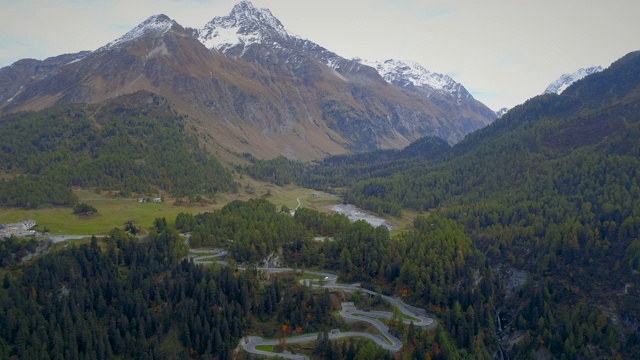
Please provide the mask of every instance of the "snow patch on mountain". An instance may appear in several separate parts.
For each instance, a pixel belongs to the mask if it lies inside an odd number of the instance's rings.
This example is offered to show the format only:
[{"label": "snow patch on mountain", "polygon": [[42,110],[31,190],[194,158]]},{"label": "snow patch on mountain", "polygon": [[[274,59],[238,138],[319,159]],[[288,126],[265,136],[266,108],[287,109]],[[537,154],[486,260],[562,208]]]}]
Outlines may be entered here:
[{"label": "snow patch on mountain", "polygon": [[432,72],[415,62],[390,59],[381,62],[377,61],[374,62],[360,59],[361,63],[375,68],[386,81],[390,83],[404,83],[403,86],[407,86],[410,84],[414,86],[428,86],[438,90],[442,90],[455,83],[449,76]]},{"label": "snow patch on mountain", "polygon": [[160,14],[152,16],[121,37],[109,43],[98,50],[108,49],[113,48],[119,45],[133,41],[143,36],[151,33],[157,36],[163,35],[171,29],[176,23],[174,20],[163,14]]},{"label": "snow patch on mountain", "polygon": [[600,66],[594,66],[596,67],[582,68],[575,72],[570,74],[564,74],[559,78],[548,86],[544,92],[544,94],[555,93],[560,94],[575,82],[591,74],[600,72],[604,69]]},{"label": "snow patch on mountain", "polygon": [[250,2],[245,0],[235,5],[230,14],[224,17],[215,17],[202,28],[197,31],[198,36],[198,40],[208,48],[224,52],[227,49],[240,45],[246,47],[252,44],[258,43],[263,44],[271,44],[278,40],[285,40],[295,36],[288,33],[280,21],[266,8],[258,9]]}]

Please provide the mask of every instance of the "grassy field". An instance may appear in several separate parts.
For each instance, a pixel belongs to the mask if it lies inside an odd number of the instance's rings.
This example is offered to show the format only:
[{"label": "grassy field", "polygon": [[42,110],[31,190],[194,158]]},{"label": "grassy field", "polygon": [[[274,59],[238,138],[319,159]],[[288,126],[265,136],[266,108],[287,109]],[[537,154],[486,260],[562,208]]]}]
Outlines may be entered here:
[{"label": "grassy field", "polygon": [[[324,193],[315,190],[303,188],[292,185],[281,187],[272,184],[260,182],[246,177],[239,181],[242,185],[238,194],[221,194],[216,198],[219,203],[227,203],[233,200],[246,200],[261,197],[267,199],[273,203],[279,208],[284,205],[291,209],[295,209],[298,205],[299,198],[301,206],[311,208],[320,211],[324,211],[332,205],[341,203],[342,199],[337,196]],[[314,194],[319,195],[321,196],[314,196]]]},{"label": "grassy field", "polygon": [[[143,229],[151,227],[155,219],[164,217],[171,224],[179,212],[187,212],[196,214],[215,210],[234,200],[245,200],[261,197],[271,201],[280,209],[283,205],[294,210],[298,205],[298,199],[301,206],[324,212],[331,212],[331,206],[342,202],[341,197],[291,185],[281,187],[271,184],[256,181],[248,177],[240,179],[240,192],[233,194],[218,194],[213,203],[192,205],[175,205],[175,199],[165,195],[165,203],[139,203],[137,198],[125,198],[104,194],[97,194],[91,191],[79,189],[74,190],[81,202],[89,204],[98,210],[99,215],[84,219],[73,214],[71,208],[49,208],[28,210],[0,208],[0,224],[13,223],[28,219],[34,219],[38,225],[37,229],[42,230],[46,227],[53,235],[60,234],[71,235],[75,234],[92,235],[108,234],[114,227],[121,227],[130,220]],[[410,228],[417,213],[404,210],[402,219],[386,218],[396,228],[391,234]]]},{"label": "grassy field", "polygon": [[274,345],[260,345],[256,346],[257,351],[258,350],[272,352],[274,351],[273,346]]},{"label": "grassy field", "polygon": [[164,217],[169,221],[173,221],[179,212],[196,212],[211,211],[214,207],[213,205],[192,207],[186,206],[173,206],[169,203],[140,203],[135,199],[122,198],[99,195],[89,191],[81,190],[75,191],[81,201],[95,207],[98,211],[99,215],[86,219],[82,219],[72,213],[72,208],[50,208],[29,210],[17,209],[0,209],[0,223],[9,223],[18,222],[25,219],[32,219],[37,222],[39,231],[47,228],[54,234],[106,234],[115,227],[121,227],[130,220],[144,228],[151,226],[156,218]]},{"label": "grassy field", "polygon": [[166,196],[164,203],[155,203],[151,202],[139,203],[137,198],[124,198],[111,196],[107,194],[97,194],[91,191],[78,189],[74,190],[81,202],[89,204],[98,210],[99,215],[85,219],[79,217],[73,214],[71,208],[18,209],[0,209],[0,224],[17,222],[27,219],[32,219],[37,222],[39,231],[47,228],[54,234],[80,234],[91,235],[106,234],[115,227],[120,227],[130,221],[143,228],[151,227],[155,219],[165,217],[170,224],[180,212],[200,213],[215,210],[234,200],[247,200],[251,198],[264,197],[279,207],[285,205],[290,208],[297,208],[297,198],[306,206],[318,209],[319,205],[328,202],[339,203],[339,198],[335,196],[306,200],[312,198],[313,190],[292,186],[282,187],[261,183],[248,179],[241,180],[242,186],[240,191],[235,194],[219,194],[213,204],[189,205],[175,205],[175,199]]}]

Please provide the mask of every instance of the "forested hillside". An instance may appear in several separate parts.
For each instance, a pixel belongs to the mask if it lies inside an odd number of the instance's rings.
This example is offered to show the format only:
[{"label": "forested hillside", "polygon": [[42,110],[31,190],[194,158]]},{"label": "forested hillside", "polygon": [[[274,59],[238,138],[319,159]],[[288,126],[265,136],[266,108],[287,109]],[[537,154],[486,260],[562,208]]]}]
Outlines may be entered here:
[{"label": "forested hillside", "polygon": [[435,212],[464,224],[476,243],[498,265],[527,271],[533,275],[518,296],[505,300],[504,315],[513,322],[513,328],[525,331],[526,335],[513,352],[520,357],[528,357],[539,348],[545,348],[557,357],[576,358],[612,357],[619,352],[626,356],[638,353],[638,331],[640,324],[640,283],[638,277],[640,222],[640,188],[637,183],[640,173],[640,53],[631,53],[601,73],[586,78],[570,87],[561,95],[546,95],[535,98],[512,110],[492,125],[471,135],[452,149],[445,159],[424,168],[415,168],[386,177],[362,181],[348,190],[347,200],[374,211],[393,213],[389,209],[403,207]]},{"label": "forested hillside", "polygon": [[[179,231],[192,231],[190,242],[195,241],[200,245],[217,246],[228,249],[233,259],[239,262],[254,261],[272,253],[280,254],[282,263],[299,268],[316,268],[336,271],[344,283],[362,282],[365,287],[391,295],[398,295],[405,300],[440,316],[444,326],[442,332],[418,331],[398,324],[396,331],[411,343],[403,350],[422,359],[427,354],[437,359],[456,358],[480,358],[489,359],[496,348],[494,317],[495,311],[495,285],[491,269],[486,266],[484,256],[474,245],[461,226],[450,220],[438,217],[418,218],[412,230],[392,239],[387,228],[381,227],[375,228],[362,221],[351,223],[344,215],[334,214],[330,215],[304,208],[297,210],[293,218],[287,213],[278,213],[275,207],[264,199],[245,202],[234,202],[215,212],[198,215],[180,214],[175,221]],[[334,239],[320,242],[311,240],[311,236],[320,234]]]},{"label": "forested hillside", "polygon": [[237,187],[231,175],[217,160],[198,146],[197,139],[184,128],[184,118],[176,113],[166,100],[150,93],[141,92],[118,98],[100,105],[78,105],[59,107],[37,112],[25,112],[0,116],[0,171],[8,173],[8,179],[0,180],[0,205],[31,208],[46,204],[70,206],[75,200],[69,187],[94,187],[107,190],[117,190],[124,194],[132,192],[145,193],[156,193],[159,189],[180,196],[198,194],[212,196],[218,191],[234,191]]},{"label": "forested hillside", "polygon": [[280,156],[270,160],[263,160],[248,156],[251,162],[250,166],[238,167],[238,171],[243,171],[255,178],[281,185],[292,183],[311,188],[329,191],[350,186],[359,181],[375,177],[383,177],[412,168],[419,168],[427,163],[442,158],[451,148],[446,142],[439,138],[433,137],[425,137],[418,140],[401,150],[379,150],[371,152],[332,156],[327,157],[321,162],[306,164]]},{"label": "forested hillside", "polygon": [[[288,336],[293,332],[315,332],[343,326],[333,314],[335,305],[327,291],[313,291],[294,282],[272,281],[265,283],[252,271],[236,271],[228,267],[208,268],[183,260],[188,250],[175,230],[162,219],[158,219],[147,241],[142,241],[117,228],[100,243],[95,237],[87,244],[46,255],[28,265],[20,266],[2,261],[10,271],[5,270],[0,295],[0,359],[231,359],[241,337],[248,333],[272,337]],[[360,351],[367,354],[372,347],[360,341],[350,341],[344,352],[347,359],[354,359]],[[389,357],[387,352],[380,349],[380,359]],[[331,351],[332,347],[328,346],[317,351]],[[343,350],[333,347],[336,353]]]}]

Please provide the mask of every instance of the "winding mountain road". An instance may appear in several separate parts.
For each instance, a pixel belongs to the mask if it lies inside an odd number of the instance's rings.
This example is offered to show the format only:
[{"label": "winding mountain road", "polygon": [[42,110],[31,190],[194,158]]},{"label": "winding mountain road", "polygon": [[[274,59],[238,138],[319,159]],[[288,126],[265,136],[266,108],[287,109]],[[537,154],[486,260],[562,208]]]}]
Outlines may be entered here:
[{"label": "winding mountain road", "polygon": [[[329,334],[329,339],[336,339],[348,337],[361,337],[370,339],[380,346],[394,353],[400,350],[403,342],[389,332],[389,327],[378,319],[392,319],[393,313],[386,311],[365,311],[357,309],[354,304],[343,302],[340,314],[347,322],[364,321],[370,323],[383,335],[372,334],[363,332],[346,332],[342,333],[337,330],[332,330]],[[378,293],[361,287],[360,283],[350,284],[337,284],[337,275],[326,272],[287,268],[259,267],[255,270],[270,272],[270,273],[297,272],[321,277],[321,279],[306,279],[300,280],[301,284],[316,288],[336,289],[348,292],[359,291],[375,297]],[[241,345],[245,351],[253,354],[265,356],[277,356],[289,359],[309,359],[304,355],[285,353],[277,353],[258,349],[257,347],[278,345],[282,341],[287,344],[298,343],[306,343],[316,341],[319,333],[311,333],[279,339],[266,339],[255,336],[248,336],[242,340]],[[398,298],[379,294],[383,298],[405,315],[402,321],[406,324],[413,322],[414,326],[425,327],[435,325],[434,320],[426,315],[426,310],[407,305]],[[227,252],[221,249],[191,249],[188,258],[193,259],[194,263],[207,265],[214,263],[229,265],[223,260],[213,260],[226,256]],[[237,270],[247,270],[239,266]],[[206,254],[200,256],[196,254]]]},{"label": "winding mountain road", "polygon": [[[373,341],[378,345],[394,353],[400,350],[402,346],[402,341],[390,333],[387,325],[383,323],[378,319],[392,319],[393,313],[386,311],[363,311],[356,308],[353,303],[342,302],[340,315],[348,322],[363,321],[371,323],[383,336],[361,332],[349,332],[343,333],[332,331],[329,335],[329,339],[335,339],[347,337],[364,337]],[[323,277],[321,281],[317,279],[302,279],[301,283],[311,287],[334,289],[345,291],[361,291],[373,296],[379,295],[376,292],[362,288],[360,284],[337,284],[337,275],[325,272],[298,270],[298,272]],[[402,321],[406,324],[413,322],[414,326],[427,327],[435,324],[433,319],[426,316],[426,310],[409,306],[397,298],[384,295],[380,296],[397,308],[406,316]],[[279,356],[291,359],[307,359],[303,355],[276,353],[259,350],[255,347],[262,345],[277,345],[279,340],[268,340],[253,336],[243,347],[247,352],[269,356]],[[299,343],[315,341],[319,333],[314,333],[286,338],[284,343]],[[257,270],[272,272],[287,272],[296,270],[289,268],[257,268]]]}]

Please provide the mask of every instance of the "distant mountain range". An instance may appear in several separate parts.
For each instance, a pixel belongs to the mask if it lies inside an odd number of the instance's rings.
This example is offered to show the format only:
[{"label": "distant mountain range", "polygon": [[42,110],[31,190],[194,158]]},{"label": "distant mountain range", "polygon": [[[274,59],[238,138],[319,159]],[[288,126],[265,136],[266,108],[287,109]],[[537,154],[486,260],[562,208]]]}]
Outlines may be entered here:
[{"label": "distant mountain range", "polygon": [[208,148],[228,154],[251,153],[264,159],[280,155],[303,160],[320,158],[327,155],[387,148],[400,148],[424,136],[438,136],[453,145],[467,134],[492,122],[497,114],[471,96],[465,88],[446,75],[434,73],[415,63],[393,60],[375,63],[357,59],[346,59],[310,41],[291,34],[269,10],[256,8],[247,0],[235,5],[228,16],[216,17],[199,29],[185,28],[165,15],[154,15],[121,37],[94,51],[62,55],[41,61],[24,59],[0,70],[0,113],[28,110],[40,110],[56,105],[76,103],[101,103],[112,98],[142,90],[149,91],[168,99],[180,114],[187,116],[186,127],[197,133]]}]

